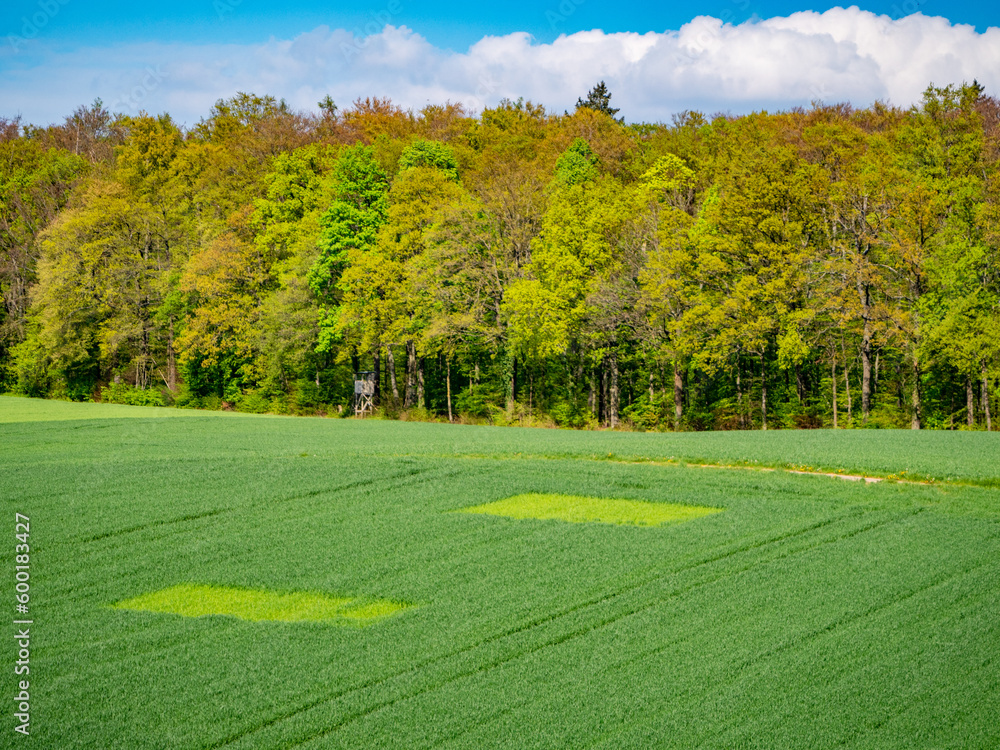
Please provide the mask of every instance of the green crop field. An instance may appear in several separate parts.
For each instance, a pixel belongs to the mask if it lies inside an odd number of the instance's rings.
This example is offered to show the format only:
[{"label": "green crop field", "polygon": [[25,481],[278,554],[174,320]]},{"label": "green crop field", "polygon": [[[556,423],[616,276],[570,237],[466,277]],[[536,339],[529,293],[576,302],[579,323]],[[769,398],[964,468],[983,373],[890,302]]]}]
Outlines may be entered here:
[{"label": "green crop field", "polygon": [[[265,417],[0,398],[0,495],[3,503],[4,618],[30,618],[30,676],[15,677],[16,639],[7,635],[0,691],[5,698],[0,747],[169,749],[198,748],[1000,748],[1000,439],[995,434],[868,431],[683,434],[587,433],[376,421]],[[15,612],[15,512],[30,517],[30,598],[27,616]],[[14,733],[17,679],[30,679],[30,737]],[[887,478],[878,484],[791,473],[788,468]]]}]

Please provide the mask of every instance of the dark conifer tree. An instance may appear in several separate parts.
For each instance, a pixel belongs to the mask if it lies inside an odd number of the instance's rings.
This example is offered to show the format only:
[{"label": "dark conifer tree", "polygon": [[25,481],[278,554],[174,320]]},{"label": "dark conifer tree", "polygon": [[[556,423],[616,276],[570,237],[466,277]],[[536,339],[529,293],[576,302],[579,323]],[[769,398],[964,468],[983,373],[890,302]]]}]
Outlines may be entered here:
[{"label": "dark conifer tree", "polygon": [[[610,106],[610,100],[612,95],[608,90],[604,81],[602,80],[589,92],[586,101],[579,97],[576,106],[577,109],[584,107],[592,109],[606,114],[613,118],[619,112],[619,108],[614,108]],[[618,118],[618,122],[623,122],[623,118]]]}]

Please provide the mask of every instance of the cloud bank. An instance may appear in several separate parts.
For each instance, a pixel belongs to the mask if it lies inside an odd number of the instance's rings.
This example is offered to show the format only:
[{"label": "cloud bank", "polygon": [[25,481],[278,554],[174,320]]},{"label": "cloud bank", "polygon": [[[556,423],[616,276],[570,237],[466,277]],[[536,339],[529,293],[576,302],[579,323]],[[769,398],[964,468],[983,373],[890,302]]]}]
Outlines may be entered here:
[{"label": "cloud bank", "polygon": [[740,112],[846,101],[862,107],[878,99],[904,106],[917,102],[929,82],[941,85],[977,79],[996,94],[1000,69],[1000,27],[983,31],[919,13],[895,20],[851,7],[734,24],[699,15],[678,30],[647,34],[588,31],[561,36],[551,43],[537,43],[526,33],[484,37],[463,53],[437,47],[409,28],[387,25],[379,32],[363,38],[345,30],[322,26],[291,39],[274,39],[255,45],[152,43],[78,49],[47,46],[45,40],[0,39],[0,115],[22,114],[27,122],[58,122],[76,106],[100,97],[117,112],[169,111],[179,123],[195,124],[217,100],[243,90],[283,97],[295,108],[312,109],[328,93],[342,108],[358,97],[387,96],[400,105],[418,109],[429,103],[460,102],[477,111],[502,99],[524,97],[557,111],[568,109],[598,81],[605,79],[627,121],[668,121],[671,114],[686,109]]}]

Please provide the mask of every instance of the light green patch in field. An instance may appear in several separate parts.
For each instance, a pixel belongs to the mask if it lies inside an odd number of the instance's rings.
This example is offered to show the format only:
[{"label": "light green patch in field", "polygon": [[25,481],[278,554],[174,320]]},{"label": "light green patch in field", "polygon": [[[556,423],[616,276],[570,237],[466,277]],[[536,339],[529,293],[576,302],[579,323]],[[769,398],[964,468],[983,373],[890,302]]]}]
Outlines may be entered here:
[{"label": "light green patch in field", "polygon": [[249,621],[312,622],[327,622],[347,624],[367,624],[395,614],[411,605],[382,600],[366,601],[349,598],[339,598],[316,593],[300,592],[285,593],[199,584],[180,584],[116,603],[113,608],[174,614],[190,617],[217,615],[230,616]]},{"label": "light green patch in field", "polygon": [[575,523],[600,523],[652,527],[678,523],[721,512],[721,508],[665,503],[556,494],[527,493],[485,504],[462,509],[458,512],[494,515],[518,519],[560,520]]}]

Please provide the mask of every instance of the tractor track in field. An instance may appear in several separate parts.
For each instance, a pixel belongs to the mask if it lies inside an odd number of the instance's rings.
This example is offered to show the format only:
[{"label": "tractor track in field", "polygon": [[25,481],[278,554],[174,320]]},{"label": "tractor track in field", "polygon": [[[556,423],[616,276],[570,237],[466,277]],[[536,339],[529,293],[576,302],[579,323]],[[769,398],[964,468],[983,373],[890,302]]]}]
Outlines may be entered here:
[{"label": "tractor track in field", "polygon": [[797,468],[793,466],[769,466],[753,464],[692,461],[681,459],[656,459],[638,458],[634,459],[598,456],[556,456],[541,454],[520,453],[510,455],[492,454],[473,454],[428,454],[428,457],[475,460],[545,460],[554,461],[567,460],[635,466],[640,465],[750,471],[831,478],[868,484],[886,483],[919,486],[952,486],[975,487],[983,489],[999,489],[991,483],[978,483],[974,481],[927,479],[906,479],[896,475],[884,475],[853,473],[846,473],[840,470],[830,471]]},{"label": "tractor track in field", "polygon": [[[733,684],[739,675],[758,664],[787,652],[801,648],[814,641],[855,625],[889,610],[933,589],[994,565],[992,560],[987,559],[974,565],[940,575],[909,591],[901,593],[890,600],[878,603],[858,612],[848,613],[823,626],[814,629],[745,661],[734,668],[734,676],[726,680],[724,684]],[[865,727],[865,731],[878,728],[893,717],[887,717],[874,725]],[[845,747],[856,746],[851,737],[833,747]],[[994,534],[988,539],[997,539],[1000,534]]]},{"label": "tractor track in field", "polygon": [[[605,601],[609,598],[646,584],[649,580],[627,587],[614,594],[596,597],[538,618],[519,627],[510,628],[464,647],[426,660],[398,672],[315,699],[295,709],[283,713],[254,727],[207,746],[204,750],[216,750],[230,745],[248,736],[324,704],[329,703],[351,694],[383,685],[393,680],[417,673],[435,664],[473,651],[482,647],[571,614],[579,610]],[[752,544],[739,547],[729,552],[703,559],[672,572],[681,572],[701,564],[709,564],[725,557],[774,543],[826,526],[842,519],[836,517],[825,519],[800,529]]]},{"label": "tractor track in field", "polygon": [[[518,660],[552,647],[558,646],[588,635],[627,618],[662,605],[667,601],[712,584],[718,581],[797,554],[806,553],[826,544],[835,543],[916,514],[920,510],[878,521],[847,533],[771,557],[765,560],[755,560],[734,571],[726,571],[672,590],[649,601],[621,612],[613,613],[594,623],[589,623],[558,636],[548,638],[541,643],[495,659],[490,662],[448,677],[438,682],[358,712],[352,716],[345,717],[342,721],[288,747],[299,747],[316,739],[327,736],[354,722],[385,709],[432,692],[463,679],[505,667]],[[601,605],[663,579],[669,575],[693,569],[707,563],[697,563],[651,578],[643,583],[622,591],[616,592],[590,603],[574,608],[572,614],[588,607]],[[710,562],[718,561],[750,549],[756,549],[766,545],[748,547],[732,554],[719,556]],[[530,626],[517,631],[511,635],[525,633],[537,626]],[[565,615],[560,615],[549,620],[554,621]],[[791,538],[799,535],[793,534],[783,538]]]},{"label": "tractor track in field", "polygon": [[[160,519],[144,524],[109,531],[87,537],[66,542],[71,545],[92,543],[115,537],[120,537],[139,532],[235,512],[245,509],[247,505],[239,504],[198,513],[194,513],[174,518]],[[272,503],[288,503],[380,484],[403,479],[417,482],[422,481],[413,477],[433,471],[436,466],[423,469],[410,469],[383,476],[356,481],[336,486],[319,488],[285,497],[274,499]]]},{"label": "tractor track in field", "polygon": [[[637,574],[643,579],[638,582],[538,618],[518,627],[514,627],[452,652],[435,657],[393,674],[323,696],[208,746],[206,750],[216,750],[232,745],[273,726],[344,698],[416,675],[428,668],[517,636],[535,631],[539,628],[590,608],[602,605],[670,577],[748,552],[779,544],[842,521],[862,518],[864,512],[852,511],[842,515],[822,520],[801,528],[711,555],[670,570],[651,575],[649,570]],[[565,643],[638,613],[660,605],[665,601],[732,575],[796,554],[804,553],[824,544],[834,543],[910,516],[914,513],[877,520],[833,537],[770,557],[765,560],[755,560],[735,571],[726,571],[658,595],[654,600],[573,629],[557,636],[546,638],[540,644],[518,648],[515,653],[504,654],[474,668],[463,669],[427,685],[408,690],[403,687],[403,694],[354,711],[333,724],[285,747],[297,747],[340,730],[348,725],[384,709],[433,691],[467,677],[486,672],[547,648]]]},{"label": "tractor track in field", "polygon": [[145,524],[110,531],[73,541],[72,544],[87,544],[115,537],[124,536],[138,532],[165,526],[199,520],[219,515],[230,509],[214,509],[206,512],[185,515],[169,519],[162,519]]},{"label": "tractor track in field", "polygon": [[515,709],[520,707],[524,703],[522,702],[515,706],[511,705],[494,712],[487,716],[477,720],[470,724],[465,725],[445,736],[437,739],[426,746],[427,750],[433,750],[462,737],[505,716],[512,714]]},{"label": "tractor track in field", "polygon": [[[723,578],[741,574],[762,565],[767,565],[800,554],[807,554],[825,545],[838,543],[880,527],[903,521],[920,513],[922,508],[911,512],[875,522],[840,535],[822,540],[815,544],[787,551],[764,560],[755,562],[733,571],[729,571],[706,580],[696,582],[686,587],[672,591],[662,599],[623,615],[612,622],[663,604],[667,600],[716,582]],[[863,612],[845,616],[788,643],[780,645],[734,668],[737,673],[742,673],[760,661],[770,658],[786,650],[797,647],[816,637],[820,637],[843,625],[865,618],[875,611],[880,611],[921,592],[943,581],[936,581],[915,591],[905,594],[892,602]],[[643,662],[668,652],[690,638],[685,634],[606,668],[605,671],[634,663]],[[620,729],[603,734],[584,747],[593,747],[603,743],[611,736],[622,733]],[[971,571],[962,570],[947,578],[959,577]],[[734,676],[725,680],[725,685],[735,682],[738,677]],[[697,691],[689,691],[689,696],[697,695]],[[714,690],[721,683],[713,683]],[[603,623],[592,629],[602,627]]]},{"label": "tractor track in field", "polygon": [[[894,719],[915,709],[913,702],[906,705],[902,706],[900,710],[873,723],[857,729],[849,736],[835,745],[831,746],[833,749],[858,746],[858,737],[863,733],[870,738],[874,730],[880,729]],[[988,559],[985,563],[973,566],[952,576],[946,580],[941,580],[924,587],[919,591],[915,591],[914,596],[944,583],[974,572],[986,567],[993,567],[993,561]],[[993,654],[989,654],[983,663],[976,668],[984,671],[997,661]],[[961,599],[968,599],[979,591],[962,595]],[[981,608],[994,610],[984,603]],[[910,597],[901,597],[900,600],[905,599]],[[995,534],[992,538],[998,538]]]},{"label": "tractor track in field", "polygon": [[[939,575],[911,590],[899,593],[889,601],[881,602],[859,611],[845,613],[832,621],[812,629],[762,652],[733,666],[731,673],[722,681],[713,683],[712,690],[734,684],[744,673],[769,659],[775,658],[786,652],[797,650],[814,641],[834,634],[904,603],[928,591],[993,565],[992,561],[988,559],[973,565]],[[645,650],[640,654],[615,666],[641,661],[661,655],[686,639],[682,637],[652,649]],[[608,745],[612,739],[626,730],[620,728],[602,734],[583,747],[590,748]],[[853,533],[823,543],[832,543],[862,533],[866,528]],[[705,693],[692,690],[683,695],[683,699],[690,699]],[[709,740],[723,733],[724,729],[710,734],[698,747],[704,746]],[[895,520],[901,520],[921,513],[919,509]],[[853,746],[848,739],[834,747]],[[1000,534],[993,534],[990,539],[1000,538]]]}]

